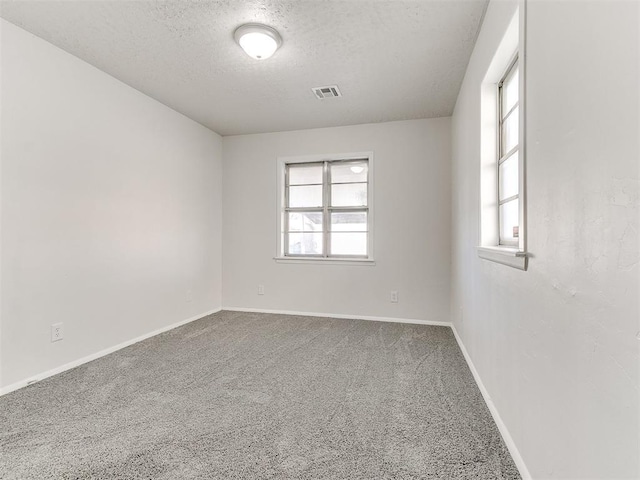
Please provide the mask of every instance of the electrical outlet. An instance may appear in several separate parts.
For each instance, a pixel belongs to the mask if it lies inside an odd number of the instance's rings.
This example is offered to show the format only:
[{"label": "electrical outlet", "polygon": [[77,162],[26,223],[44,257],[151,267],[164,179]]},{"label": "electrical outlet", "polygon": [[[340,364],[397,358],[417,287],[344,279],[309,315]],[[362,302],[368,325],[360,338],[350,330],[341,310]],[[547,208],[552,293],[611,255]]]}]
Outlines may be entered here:
[{"label": "electrical outlet", "polygon": [[187,290],[186,293],[186,302],[191,302],[193,299],[193,294],[192,290]]},{"label": "electrical outlet", "polygon": [[51,325],[51,342],[54,342],[59,341],[63,339],[63,323],[57,323]]},{"label": "electrical outlet", "polygon": [[263,295],[265,294],[264,285],[258,285],[258,295]]},{"label": "electrical outlet", "polygon": [[398,303],[398,291],[391,291],[391,294],[390,299],[391,303]]}]

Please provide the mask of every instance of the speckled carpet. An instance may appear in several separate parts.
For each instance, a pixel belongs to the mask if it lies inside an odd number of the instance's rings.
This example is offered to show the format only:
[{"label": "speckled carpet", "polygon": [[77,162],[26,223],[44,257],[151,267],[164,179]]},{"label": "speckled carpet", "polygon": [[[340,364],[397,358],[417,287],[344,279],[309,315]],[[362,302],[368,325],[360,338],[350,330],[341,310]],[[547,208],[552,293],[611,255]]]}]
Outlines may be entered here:
[{"label": "speckled carpet", "polygon": [[216,478],[335,479],[507,479],[520,478],[449,328],[365,321],[234,312],[219,312],[0,398],[0,479],[212,479]]}]

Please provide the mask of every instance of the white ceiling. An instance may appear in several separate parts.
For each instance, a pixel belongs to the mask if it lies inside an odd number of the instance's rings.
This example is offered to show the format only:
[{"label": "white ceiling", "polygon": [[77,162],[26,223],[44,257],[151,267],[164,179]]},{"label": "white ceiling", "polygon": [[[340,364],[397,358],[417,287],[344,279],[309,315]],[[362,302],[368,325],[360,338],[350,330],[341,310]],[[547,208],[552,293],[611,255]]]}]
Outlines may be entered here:
[{"label": "white ceiling", "polygon": [[[222,135],[268,132],[444,116],[451,115],[487,0],[245,0],[101,1],[91,0],[57,1],[6,0],[1,3],[0,16],[71,53]],[[260,22],[276,28],[283,38],[284,46],[269,60],[257,61],[247,56],[232,39],[235,27],[248,22]],[[312,94],[311,87],[337,83],[344,97],[319,100]]]}]

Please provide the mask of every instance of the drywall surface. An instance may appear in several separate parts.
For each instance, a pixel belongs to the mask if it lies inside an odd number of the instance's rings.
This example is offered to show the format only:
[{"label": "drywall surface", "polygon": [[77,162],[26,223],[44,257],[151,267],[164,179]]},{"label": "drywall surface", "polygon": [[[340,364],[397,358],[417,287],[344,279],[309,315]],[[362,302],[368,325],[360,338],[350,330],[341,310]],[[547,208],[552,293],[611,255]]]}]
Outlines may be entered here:
[{"label": "drywall surface", "polygon": [[[265,134],[223,137],[224,174],[223,197],[223,306],[318,313],[330,313],[439,321],[448,321],[449,312],[450,150],[450,118],[442,118]],[[277,235],[277,158],[281,157],[373,151],[374,257],[374,266],[351,265],[284,264],[275,262]],[[399,291],[399,303],[391,304],[389,294],[393,290]],[[265,285],[265,295],[258,295],[259,284]]]},{"label": "drywall surface", "polygon": [[[2,204],[1,271],[1,384],[5,386],[221,306],[221,139],[218,135],[40,39],[2,20],[1,200]],[[50,324],[64,321],[64,340],[51,343]]]},{"label": "drywall surface", "polygon": [[480,84],[500,38],[517,6],[514,2],[491,2],[456,105],[452,123],[453,190],[452,201],[452,320],[533,478],[639,478],[639,463],[639,303],[639,161],[638,32],[640,3],[590,1],[527,1],[526,156],[529,269],[525,272],[477,258],[476,247],[479,237]]}]

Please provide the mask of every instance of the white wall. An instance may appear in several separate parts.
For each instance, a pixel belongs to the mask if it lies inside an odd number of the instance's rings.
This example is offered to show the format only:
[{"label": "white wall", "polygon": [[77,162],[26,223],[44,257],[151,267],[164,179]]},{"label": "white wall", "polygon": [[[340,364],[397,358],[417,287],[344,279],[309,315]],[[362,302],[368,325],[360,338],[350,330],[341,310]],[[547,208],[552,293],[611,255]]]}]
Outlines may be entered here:
[{"label": "white wall", "polygon": [[[221,137],[57,48],[0,19],[2,31],[1,259],[1,386],[6,386],[174,323],[221,307]],[[64,341],[50,343],[50,324],[64,322]],[[192,292],[192,301],[187,301],[187,290]]]},{"label": "white wall", "polygon": [[[372,316],[436,321],[449,321],[450,191],[450,119],[444,118],[265,134],[224,137],[223,234],[223,306],[319,313]],[[277,157],[329,153],[345,153],[373,151],[375,164],[374,183],[374,249],[376,266],[286,264],[276,263],[273,259],[276,253],[277,177]],[[399,290],[399,304],[390,304],[390,290]],[[259,283],[265,285],[265,296],[257,295]]]},{"label": "white wall", "polygon": [[638,478],[639,474],[639,322],[639,222],[638,201],[639,147],[638,46],[639,4],[635,2],[567,1],[528,1],[527,44],[527,170],[529,271],[525,272],[479,259],[474,248],[478,244],[480,119],[479,85],[514,8],[514,2],[491,2],[459,96],[452,121],[453,188],[452,319],[508,429],[534,478]]}]

